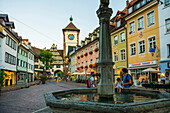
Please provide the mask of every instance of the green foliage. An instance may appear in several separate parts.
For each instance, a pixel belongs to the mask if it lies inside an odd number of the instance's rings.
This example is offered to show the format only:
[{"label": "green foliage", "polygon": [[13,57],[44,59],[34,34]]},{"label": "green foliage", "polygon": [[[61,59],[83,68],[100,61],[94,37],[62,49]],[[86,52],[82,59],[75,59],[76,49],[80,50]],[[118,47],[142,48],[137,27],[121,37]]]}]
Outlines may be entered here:
[{"label": "green foliage", "polygon": [[53,67],[49,64],[52,63],[53,63],[54,59],[53,57],[52,59],[53,54],[49,51],[45,50],[41,50],[40,53],[40,61],[42,61],[42,63],[43,63],[45,68],[48,69]]},{"label": "green foliage", "polygon": [[47,81],[47,77],[44,75],[40,77],[40,79],[43,83],[43,81]]},{"label": "green foliage", "polygon": [[164,84],[169,85],[170,85],[170,82]]},{"label": "green foliage", "polygon": [[9,76],[10,75],[8,75],[5,73],[3,73],[5,72],[0,70],[0,81],[1,87],[3,85],[4,81],[5,78]]},{"label": "green foliage", "polygon": [[150,84],[155,84],[157,82],[155,81],[151,81]]}]

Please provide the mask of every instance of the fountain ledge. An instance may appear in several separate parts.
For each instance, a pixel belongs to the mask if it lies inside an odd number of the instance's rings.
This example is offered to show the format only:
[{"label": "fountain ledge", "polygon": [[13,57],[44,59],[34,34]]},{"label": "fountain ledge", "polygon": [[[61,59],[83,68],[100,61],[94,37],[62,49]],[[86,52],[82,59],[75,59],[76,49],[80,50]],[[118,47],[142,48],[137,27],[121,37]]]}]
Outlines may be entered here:
[{"label": "fountain ledge", "polygon": [[57,100],[55,96],[64,94],[73,93],[96,93],[98,89],[94,88],[80,88],[78,89],[70,89],[59,91],[53,92],[49,92],[44,95],[47,107],[48,105],[54,113],[67,112],[71,112],[80,113],[78,112],[84,113],[88,112],[89,113],[95,113],[93,112],[100,113],[104,113],[102,112],[109,113],[113,112],[120,113],[125,113],[131,112],[129,113],[142,112],[150,112],[155,109],[160,109],[158,110],[165,109],[170,111],[170,93],[153,90],[137,89],[124,89],[123,92],[126,93],[142,93],[145,95],[157,95],[160,99],[153,100],[144,102],[131,103],[119,104],[108,104],[104,103],[86,102],[75,101]]}]

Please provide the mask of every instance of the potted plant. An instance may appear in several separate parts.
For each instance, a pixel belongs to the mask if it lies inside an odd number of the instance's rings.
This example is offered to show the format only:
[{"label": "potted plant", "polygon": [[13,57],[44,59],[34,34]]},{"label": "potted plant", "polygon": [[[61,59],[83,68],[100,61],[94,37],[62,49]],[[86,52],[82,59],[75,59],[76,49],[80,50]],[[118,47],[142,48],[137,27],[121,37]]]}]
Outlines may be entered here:
[{"label": "potted plant", "polygon": [[95,48],[94,51],[96,52],[100,49],[97,48]]},{"label": "potted plant", "polygon": [[80,56],[77,56],[78,59],[80,59]]},{"label": "potted plant", "polygon": [[84,55],[85,56],[89,55],[88,54],[87,51]]},{"label": "potted plant", "polygon": [[88,67],[86,64],[85,68],[87,69]]},{"label": "potted plant", "polygon": [[79,67],[77,67],[77,70],[79,70]]},{"label": "potted plant", "polygon": [[129,34],[132,34],[132,31],[130,31]]},{"label": "potted plant", "polygon": [[92,64],[90,64],[89,67],[92,68]]},{"label": "potted plant", "polygon": [[89,50],[89,54],[92,54],[94,52],[90,51]]},{"label": "potted plant", "polygon": [[10,76],[5,73],[3,73],[5,72],[0,70],[0,97],[1,95],[1,88],[4,84],[6,76],[7,77],[8,77]]},{"label": "potted plant", "polygon": [[83,69],[83,66],[81,66],[81,69]]},{"label": "potted plant", "polygon": [[81,58],[83,58],[83,54],[82,53]]},{"label": "potted plant", "polygon": [[93,66],[96,67],[97,67],[97,63],[94,63]]},{"label": "potted plant", "polygon": [[43,77],[42,75],[40,79],[42,82],[42,84],[45,84],[45,81],[47,81],[47,78],[44,74]]}]

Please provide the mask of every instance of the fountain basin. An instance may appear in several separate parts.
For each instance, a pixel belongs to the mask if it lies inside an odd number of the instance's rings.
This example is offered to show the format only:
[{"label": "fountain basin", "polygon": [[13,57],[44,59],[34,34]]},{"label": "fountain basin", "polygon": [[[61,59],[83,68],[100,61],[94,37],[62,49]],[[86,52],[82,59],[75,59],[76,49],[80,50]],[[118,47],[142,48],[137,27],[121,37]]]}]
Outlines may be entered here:
[{"label": "fountain basin", "polygon": [[85,113],[95,113],[93,112],[102,113],[109,113],[113,112],[120,113],[131,112],[129,113],[142,112],[153,112],[153,110],[158,111],[155,109],[158,109],[162,111],[170,111],[170,94],[166,92],[157,91],[153,90],[135,89],[125,89],[121,92],[131,94],[131,93],[136,94],[145,95],[143,96],[151,95],[155,97],[160,98],[158,99],[142,102],[132,103],[118,104],[100,103],[91,102],[73,101],[60,100],[55,97],[58,96],[75,93],[81,94],[84,93],[97,93],[97,89],[95,88],[83,88],[79,89],[71,89],[54,92],[50,92],[46,94],[45,93],[45,97],[46,105],[49,106],[54,113],[64,112]]}]

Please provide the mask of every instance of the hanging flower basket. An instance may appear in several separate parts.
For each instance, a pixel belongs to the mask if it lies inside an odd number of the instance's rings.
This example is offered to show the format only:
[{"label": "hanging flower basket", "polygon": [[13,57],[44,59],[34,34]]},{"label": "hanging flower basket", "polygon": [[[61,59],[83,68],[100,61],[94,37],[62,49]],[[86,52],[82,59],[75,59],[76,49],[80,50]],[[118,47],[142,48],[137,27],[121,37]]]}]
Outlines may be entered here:
[{"label": "hanging flower basket", "polygon": [[91,51],[89,51],[89,54],[93,54],[93,52]]},{"label": "hanging flower basket", "polygon": [[100,49],[97,48],[95,48],[94,51],[96,52]]},{"label": "hanging flower basket", "polygon": [[86,64],[85,68],[87,69],[88,67]]},{"label": "hanging flower basket", "polygon": [[83,54],[82,53],[81,58],[83,58]]},{"label": "hanging flower basket", "polygon": [[84,55],[85,56],[89,55],[88,54],[87,51]]},{"label": "hanging flower basket", "polygon": [[81,69],[83,69],[83,66],[81,66]]},{"label": "hanging flower basket", "polygon": [[78,59],[80,59],[80,56],[77,56]]},{"label": "hanging flower basket", "polygon": [[90,64],[89,67],[92,68],[92,64]]},{"label": "hanging flower basket", "polygon": [[97,63],[94,63],[93,66],[96,67],[98,66]]}]

